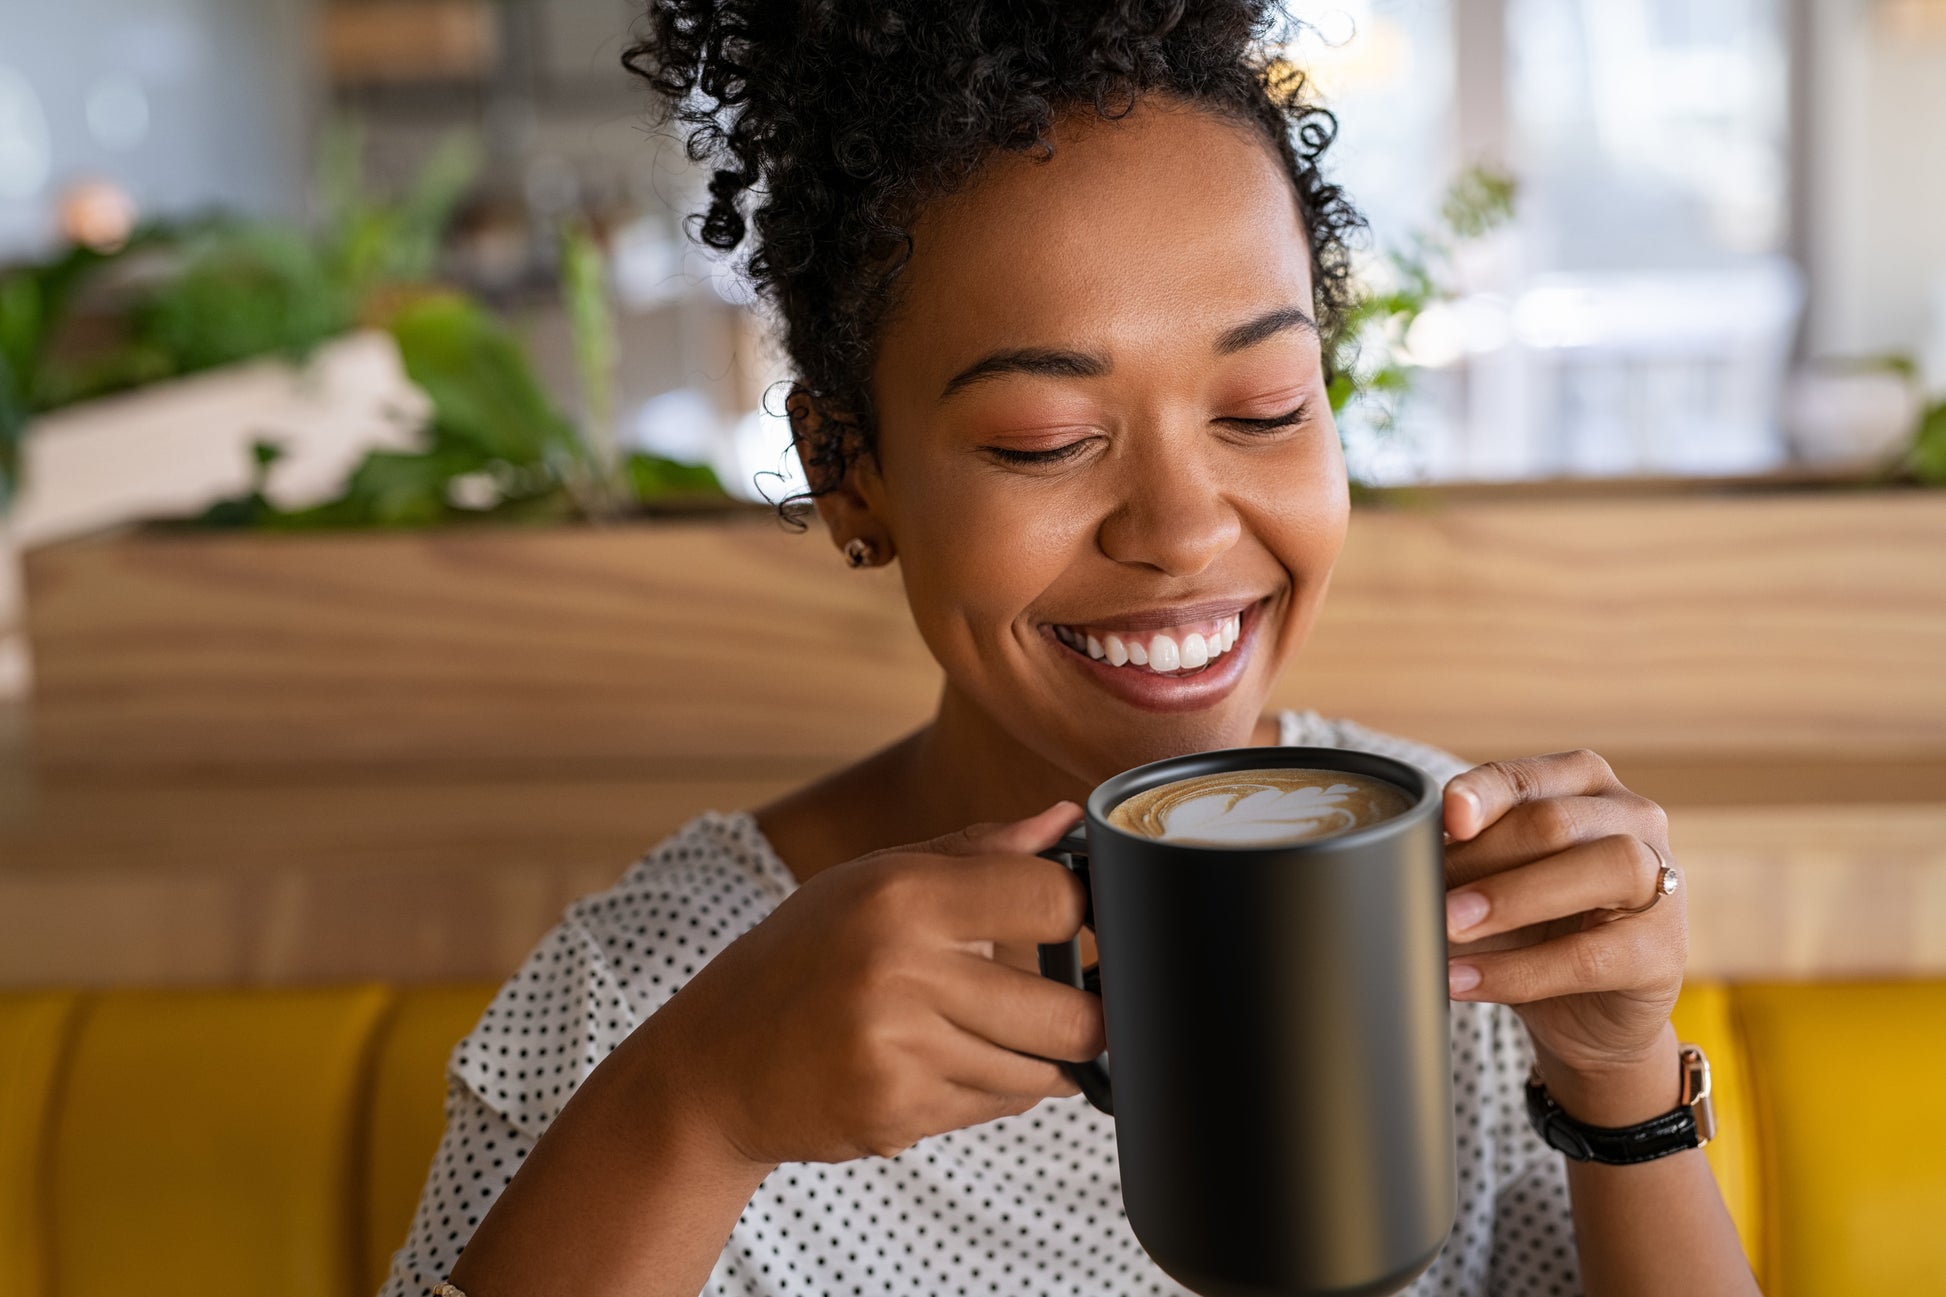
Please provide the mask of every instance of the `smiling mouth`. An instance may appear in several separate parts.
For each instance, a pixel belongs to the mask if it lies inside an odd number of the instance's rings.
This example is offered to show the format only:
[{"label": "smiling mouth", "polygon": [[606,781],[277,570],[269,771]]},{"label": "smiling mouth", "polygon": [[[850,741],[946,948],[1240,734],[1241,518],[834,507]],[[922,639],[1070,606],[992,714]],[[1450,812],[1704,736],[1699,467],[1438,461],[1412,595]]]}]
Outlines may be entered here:
[{"label": "smiling mouth", "polygon": [[1073,650],[1106,666],[1146,675],[1177,678],[1201,674],[1222,660],[1224,655],[1233,651],[1244,630],[1243,620],[1254,603],[1221,616],[1164,628],[1133,630],[1104,625],[1094,626],[1050,624],[1052,635]]}]

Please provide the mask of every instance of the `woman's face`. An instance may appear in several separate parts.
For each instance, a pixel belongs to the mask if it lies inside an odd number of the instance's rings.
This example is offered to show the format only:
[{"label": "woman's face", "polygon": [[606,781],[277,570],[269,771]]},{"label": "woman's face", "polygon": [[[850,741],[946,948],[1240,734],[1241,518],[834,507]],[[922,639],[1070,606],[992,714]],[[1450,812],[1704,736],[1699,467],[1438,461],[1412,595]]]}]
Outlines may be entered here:
[{"label": "woman's face", "polygon": [[1182,105],[1145,101],[1119,122],[1078,114],[1057,124],[1051,161],[1004,154],[968,188],[925,209],[873,375],[881,428],[877,462],[857,465],[851,531],[890,540],[918,628],[955,689],[1017,742],[1086,783],[1166,754],[1249,744],[1273,682],[1308,634],[1345,535],[1349,504],[1345,471],[1322,375],[1306,237],[1293,189],[1270,147],[1246,128]]}]

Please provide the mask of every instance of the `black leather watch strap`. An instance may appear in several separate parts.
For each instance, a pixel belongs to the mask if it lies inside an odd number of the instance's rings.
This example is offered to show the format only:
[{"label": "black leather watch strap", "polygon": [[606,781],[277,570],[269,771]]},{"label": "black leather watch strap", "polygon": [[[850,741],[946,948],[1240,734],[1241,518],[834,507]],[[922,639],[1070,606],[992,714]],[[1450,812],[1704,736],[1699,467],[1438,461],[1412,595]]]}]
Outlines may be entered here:
[{"label": "black leather watch strap", "polygon": [[1530,1076],[1526,1088],[1527,1110],[1534,1127],[1547,1144],[1574,1160],[1620,1165],[1645,1162],[1703,1145],[1693,1109],[1687,1104],[1639,1124],[1626,1127],[1601,1127],[1582,1123],[1565,1114],[1536,1077]]}]

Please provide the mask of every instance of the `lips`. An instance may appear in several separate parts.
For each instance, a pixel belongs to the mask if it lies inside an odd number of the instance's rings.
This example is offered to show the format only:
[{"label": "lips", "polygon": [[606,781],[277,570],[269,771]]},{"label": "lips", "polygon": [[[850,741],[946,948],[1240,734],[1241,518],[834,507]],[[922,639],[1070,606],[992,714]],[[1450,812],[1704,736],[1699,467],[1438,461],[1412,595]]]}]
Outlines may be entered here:
[{"label": "lips", "polygon": [[[1088,625],[1044,624],[1041,630],[1052,649],[1086,678],[1110,694],[1144,710],[1160,712],[1190,711],[1212,706],[1232,691],[1245,673],[1254,647],[1254,632],[1270,596],[1266,596],[1237,611],[1234,601],[1227,616],[1215,611],[1224,605],[1205,605],[1184,610],[1198,616],[1191,622],[1160,609],[1114,621]],[[1183,647],[1188,644],[1192,661],[1199,646],[1204,657],[1198,666],[1183,666]],[[1106,639],[1114,635],[1124,655],[1121,663],[1114,662]],[[1173,649],[1177,657],[1173,669],[1161,669],[1156,648],[1165,662]],[[1136,629],[1126,623],[1148,621],[1151,627]],[[1140,647],[1143,660],[1138,661],[1131,650]],[[1212,654],[1212,646],[1228,643]],[[1176,625],[1161,625],[1165,617]]]}]

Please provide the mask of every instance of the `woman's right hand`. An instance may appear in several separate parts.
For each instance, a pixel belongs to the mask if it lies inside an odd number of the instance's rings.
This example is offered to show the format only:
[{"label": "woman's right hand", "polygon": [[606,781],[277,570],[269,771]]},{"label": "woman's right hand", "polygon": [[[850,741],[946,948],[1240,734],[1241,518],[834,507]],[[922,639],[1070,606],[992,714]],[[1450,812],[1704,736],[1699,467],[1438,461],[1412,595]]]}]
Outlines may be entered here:
[{"label": "woman's right hand", "polygon": [[1079,1092],[1052,1059],[1088,1060],[1105,1048],[1100,999],[1026,968],[1020,952],[1034,944],[1068,941],[1081,929],[1086,900],[1082,883],[1061,865],[1033,854],[1054,845],[1081,815],[1070,801],[1023,820],[975,825],[932,841],[880,850],[816,873],[768,916],[706,963],[651,1019],[657,1052],[684,1102],[747,1159],[758,1165],[896,1155],[923,1137],[1026,1111],[1044,1098]]}]

